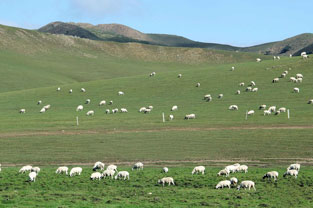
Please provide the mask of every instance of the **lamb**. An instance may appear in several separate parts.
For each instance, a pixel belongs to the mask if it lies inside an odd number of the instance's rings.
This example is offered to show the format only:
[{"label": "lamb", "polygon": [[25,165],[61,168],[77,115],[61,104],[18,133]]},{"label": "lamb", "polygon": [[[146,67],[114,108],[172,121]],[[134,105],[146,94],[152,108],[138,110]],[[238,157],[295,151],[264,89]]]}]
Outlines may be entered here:
[{"label": "lamb", "polygon": [[236,185],[238,183],[238,179],[234,177],[230,178],[230,180],[232,185]]},{"label": "lamb", "polygon": [[287,77],[286,76],[286,73],[282,73],[280,77],[283,78]]},{"label": "lamb", "polygon": [[139,112],[144,112],[146,109],[146,107],[141,107],[139,110]]},{"label": "lamb", "polygon": [[293,91],[295,93],[299,93],[300,89],[298,88],[294,88]]},{"label": "lamb", "polygon": [[259,57],[258,59],[257,57],[256,62],[261,62],[262,61]]},{"label": "lamb", "polygon": [[208,97],[206,101],[208,102],[212,101],[213,98],[212,97]]},{"label": "lamb", "polygon": [[300,169],[300,164],[292,164],[286,169],[289,170],[295,170],[299,171]]},{"label": "lamb", "polygon": [[127,113],[128,112],[126,108],[121,108],[120,111],[122,113]]},{"label": "lamb", "polygon": [[91,110],[87,112],[86,115],[87,116],[93,116],[94,114],[94,112],[95,111]]},{"label": "lamb", "polygon": [[305,52],[301,52],[301,56],[306,55],[308,54]]},{"label": "lamb", "polygon": [[29,181],[31,182],[35,182],[37,175],[37,173],[35,172],[30,172],[29,175]]},{"label": "lamb", "polygon": [[96,173],[92,173],[90,177],[90,180],[97,180],[95,179],[101,180],[102,176],[102,174],[98,172],[94,172]]},{"label": "lamb", "polygon": [[264,110],[264,117],[266,115],[270,115],[271,113],[271,111],[269,110]]},{"label": "lamb", "polygon": [[294,83],[298,82],[296,81],[298,80],[294,77],[290,77],[289,81],[293,82]]},{"label": "lamb", "polygon": [[40,113],[45,113],[46,111],[47,110],[43,107],[40,111]]},{"label": "lamb", "polygon": [[118,95],[124,95],[124,92],[120,91],[119,90]]},{"label": "lamb", "polygon": [[246,83],[243,82],[239,83],[239,86],[244,86],[245,84]]},{"label": "lamb", "polygon": [[211,97],[211,95],[210,94],[206,94],[203,99],[205,100]]},{"label": "lamb", "polygon": [[280,115],[281,112],[280,111],[276,111],[275,114],[276,115]]},{"label": "lamb", "polygon": [[294,176],[296,179],[298,175],[298,171],[296,170],[286,170],[288,171],[284,173],[283,177],[286,177],[287,175]]},{"label": "lamb", "polygon": [[252,181],[246,180],[248,181],[242,181],[240,185],[238,185],[237,190],[240,190],[240,188],[244,188],[244,189],[248,188],[250,191],[250,188],[253,188],[256,192],[255,183]]},{"label": "lamb", "polygon": [[112,99],[109,103],[109,105],[112,105],[113,103]]},{"label": "lamb", "polygon": [[158,183],[163,185],[164,186],[166,182],[168,185],[168,186],[172,185],[170,184],[175,185],[174,180],[172,177],[165,177],[163,178],[159,180],[158,179]]},{"label": "lamb", "polygon": [[247,115],[254,115],[255,111],[254,113],[254,110],[249,110],[247,113]]},{"label": "lamb", "polygon": [[103,99],[101,102],[100,100],[99,106],[105,105],[106,103],[105,99],[104,101]]},{"label": "lamb", "polygon": [[182,74],[178,74],[178,78],[181,78],[182,76]]},{"label": "lamb", "polygon": [[248,166],[246,165],[240,165],[237,169],[238,172],[242,172],[247,173],[248,171]]},{"label": "lamb", "polygon": [[224,181],[221,181],[217,184],[215,188],[217,189],[227,187],[230,189],[231,187],[231,181],[227,180],[222,180]]},{"label": "lamb", "polygon": [[198,166],[194,168],[192,172],[192,175],[200,173],[202,173],[203,176],[205,172],[205,167],[203,166]]},{"label": "lamb", "polygon": [[[285,73],[287,76],[288,72],[287,69],[286,71],[282,72]],[[291,70],[291,68],[288,69]]]},{"label": "lamb", "polygon": [[144,111],[145,115],[147,113],[149,113],[153,110],[149,109],[145,109]]},{"label": "lamb", "polygon": [[276,110],[276,106],[270,106],[268,110],[268,111],[272,112],[275,112]]},{"label": "lamb", "polygon": [[97,169],[104,170],[105,164],[99,161],[95,163],[93,167],[93,171],[96,171]]},{"label": "lamb", "polygon": [[105,113],[108,114],[110,113],[110,110],[108,109],[106,109]]},{"label": "lamb", "polygon": [[298,83],[302,83],[303,79],[301,78],[297,78],[296,81]]},{"label": "lamb", "polygon": [[308,101],[308,104],[313,104],[313,99],[312,99]]},{"label": "lamb", "polygon": [[108,170],[112,170],[117,171],[117,166],[112,164],[108,166],[107,169]]},{"label": "lamb", "polygon": [[82,168],[80,167],[75,167],[71,169],[70,173],[70,177],[72,177],[76,175],[81,175],[82,171]]},{"label": "lamb", "polygon": [[139,169],[143,170],[143,165],[144,167],[143,163],[139,162],[138,162],[136,163],[135,163],[132,169],[132,170],[136,169],[137,170],[141,170]]},{"label": "lamb", "polygon": [[196,87],[200,87],[200,83],[198,83],[197,82]]},{"label": "lamb", "polygon": [[81,88],[81,92],[85,92],[87,91],[83,88]]},{"label": "lamb", "polygon": [[70,88],[69,93],[72,93],[74,91],[71,89]]},{"label": "lamb", "polygon": [[250,83],[250,87],[251,85],[252,87],[256,85],[254,81],[251,81]]},{"label": "lamb", "polygon": [[303,75],[298,73],[297,75],[296,73],[296,78],[303,78]]},{"label": "lamb", "polygon": [[91,100],[89,99],[88,98],[85,102],[85,104],[90,104]]},{"label": "lamb", "polygon": [[62,166],[58,168],[57,169],[55,173],[58,174],[66,173],[64,174],[68,175],[68,167],[64,166]]},{"label": "lamb", "polygon": [[31,171],[32,167],[33,166],[27,165],[25,166],[23,166],[19,171],[19,173],[24,173],[28,171]]},{"label": "lamb", "polygon": [[235,69],[235,67],[233,65],[231,68],[231,71],[234,71]]},{"label": "lamb", "polygon": [[58,86],[57,91],[60,91],[62,89],[59,87]]},{"label": "lamb", "polygon": [[83,109],[83,105],[79,105],[76,109],[76,111],[82,111]]},{"label": "lamb", "polygon": [[224,176],[228,177],[230,173],[231,172],[227,169],[222,169],[224,170],[220,170],[217,175],[218,176]]},{"label": "lamb", "polygon": [[26,111],[25,109],[20,109],[19,113],[23,114],[27,112]]},{"label": "lamb", "polygon": [[156,74],[156,72],[152,72],[150,75],[150,77],[157,75]]},{"label": "lamb", "polygon": [[185,115],[185,119],[184,117],[185,120],[194,119],[196,118],[195,114],[189,114]]},{"label": "lamb", "polygon": [[276,60],[276,56],[273,56],[273,59]]},{"label": "lamb", "polygon": [[282,107],[277,110],[282,113],[285,112],[286,112],[287,109],[284,107]]},{"label": "lamb", "polygon": [[40,99],[37,103],[37,105],[40,105],[42,102]]},{"label": "lamb", "polygon": [[252,91],[252,87],[247,87],[246,90],[246,92]]},{"label": "lamb", "polygon": [[266,109],[266,105],[264,104],[263,104],[259,106],[259,110]]},{"label": "lamb", "polygon": [[40,168],[38,167],[32,167],[31,172],[36,172],[38,174],[40,172]]},{"label": "lamb", "polygon": [[177,105],[173,105],[175,106],[172,106],[171,111],[175,111],[178,110],[178,106]]},{"label": "lamb", "polygon": [[237,105],[230,105],[228,109],[231,110],[238,110],[239,109]]},{"label": "lamb", "polygon": [[239,95],[241,93],[240,90],[237,90],[236,94]]},{"label": "lamb", "polygon": [[307,55],[303,55],[302,58],[304,59],[308,59],[310,57]]},{"label": "lamb", "polygon": [[47,105],[46,105],[42,108],[46,108],[44,109],[47,110],[51,108],[51,105],[49,104]]},{"label": "lamb", "polygon": [[116,109],[112,109],[112,112],[113,114],[118,112],[118,108],[114,108]]},{"label": "lamb", "polygon": [[173,115],[169,115],[169,120],[173,120],[174,118],[174,116]]},{"label": "lamb", "polygon": [[289,54],[289,57],[292,58],[292,54]]},{"label": "lamb", "polygon": [[163,167],[162,172],[164,173],[168,173],[169,169],[167,167]]},{"label": "lamb", "polygon": [[257,92],[258,90],[258,88],[254,88],[253,87],[252,92]]},{"label": "lamb", "polygon": [[218,97],[219,99],[223,98],[223,94],[219,94]]},{"label": "lamb", "polygon": [[277,171],[269,171],[271,172],[267,172],[263,177],[263,179],[268,178],[270,181],[271,177],[272,179],[273,177],[276,182],[279,174]]},{"label": "lamb", "polygon": [[118,172],[118,173],[115,177],[115,179],[118,179],[123,178],[124,180],[128,179],[129,181],[129,172],[125,171],[122,171]]},{"label": "lamb", "polygon": [[277,56],[277,59],[280,60],[280,56]]},{"label": "lamb", "polygon": [[239,163],[238,165],[236,164],[232,165],[230,165],[225,167],[225,170],[229,171],[229,173],[233,173],[237,172],[238,168],[240,165]]},{"label": "lamb", "polygon": [[275,83],[279,82],[279,78],[274,78],[272,81],[272,83]]},{"label": "lamb", "polygon": [[102,174],[102,176],[105,180],[106,177],[111,177],[112,180],[114,178],[115,170],[111,169],[109,169],[105,170]]}]

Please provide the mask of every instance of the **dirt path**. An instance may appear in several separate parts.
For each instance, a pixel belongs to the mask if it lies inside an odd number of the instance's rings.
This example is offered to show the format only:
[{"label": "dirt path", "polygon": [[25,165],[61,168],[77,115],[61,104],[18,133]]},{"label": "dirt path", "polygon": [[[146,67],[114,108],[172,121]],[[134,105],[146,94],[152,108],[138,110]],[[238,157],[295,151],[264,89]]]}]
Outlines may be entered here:
[{"label": "dirt path", "polygon": [[67,131],[63,130],[59,131],[36,131],[18,132],[14,132],[0,133],[0,138],[12,138],[16,137],[37,136],[43,136],[66,135],[77,135],[100,134],[106,134],[129,133],[143,133],[148,132],[146,133],[173,131],[205,131],[228,130],[268,130],[291,129],[295,129],[293,130],[302,129],[313,129],[313,124],[308,126],[245,126],[223,127],[212,127],[204,128],[206,127],[200,128],[172,128],[150,129],[142,129],[120,130],[71,130]]}]

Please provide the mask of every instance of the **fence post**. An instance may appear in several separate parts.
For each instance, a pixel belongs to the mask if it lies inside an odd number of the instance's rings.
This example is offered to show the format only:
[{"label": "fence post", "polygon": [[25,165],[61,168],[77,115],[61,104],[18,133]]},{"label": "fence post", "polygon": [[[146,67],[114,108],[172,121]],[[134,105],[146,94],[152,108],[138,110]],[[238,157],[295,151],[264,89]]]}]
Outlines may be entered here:
[{"label": "fence post", "polygon": [[165,121],[164,111],[162,114],[163,120],[163,124]]},{"label": "fence post", "polygon": [[287,113],[288,119],[290,119],[290,112],[288,108]]},{"label": "fence post", "polygon": [[76,115],[76,119],[77,127],[79,124],[78,115],[77,117]]},{"label": "fence post", "polygon": [[248,111],[246,111],[245,121],[246,120],[247,120]]}]

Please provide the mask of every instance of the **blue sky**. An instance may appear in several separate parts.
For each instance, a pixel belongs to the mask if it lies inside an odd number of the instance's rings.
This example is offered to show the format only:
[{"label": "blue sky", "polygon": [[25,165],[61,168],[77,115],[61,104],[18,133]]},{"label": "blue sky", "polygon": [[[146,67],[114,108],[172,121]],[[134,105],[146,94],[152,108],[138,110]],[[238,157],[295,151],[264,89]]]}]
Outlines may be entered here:
[{"label": "blue sky", "polygon": [[10,25],[25,28],[36,29],[50,22],[56,21],[73,22],[83,22],[95,24],[115,23],[124,24],[146,33],[160,33],[181,35],[194,40],[206,42],[224,43],[239,46],[246,46],[280,40],[302,33],[308,32],[313,33],[312,15],[310,16],[313,6],[312,0],[236,0],[133,0],[0,0],[0,24]]}]

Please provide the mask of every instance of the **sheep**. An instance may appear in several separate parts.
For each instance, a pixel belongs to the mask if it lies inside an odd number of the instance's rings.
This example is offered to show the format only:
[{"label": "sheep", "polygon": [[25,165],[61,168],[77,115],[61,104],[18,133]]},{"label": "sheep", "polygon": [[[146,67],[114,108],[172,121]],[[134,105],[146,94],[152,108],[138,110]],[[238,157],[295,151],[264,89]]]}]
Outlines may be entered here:
[{"label": "sheep", "polygon": [[194,119],[196,118],[195,114],[189,114],[185,115],[185,119],[184,117],[185,120]]},{"label": "sheep", "polygon": [[146,107],[141,107],[139,110],[139,112],[144,112],[146,109]]},{"label": "sheep", "polygon": [[237,172],[238,168],[240,165],[235,165],[237,164],[233,165],[229,165],[225,167],[225,171],[226,169],[229,173],[233,173]]},{"label": "sheep", "polygon": [[95,111],[91,110],[87,112],[86,115],[87,116],[93,116],[94,114],[94,112]]},{"label": "sheep", "polygon": [[58,167],[55,173],[58,174],[66,173],[64,174],[68,175],[68,167],[64,166],[60,166],[62,167]]},{"label": "sheep", "polygon": [[86,99],[85,104],[90,104],[91,100],[90,99]]},{"label": "sheep", "polygon": [[285,78],[286,76],[285,72],[284,74],[283,72],[280,77],[281,78]]},{"label": "sheep", "polygon": [[60,91],[62,89],[59,87],[58,86],[57,91]]},{"label": "sheep", "polygon": [[182,74],[178,74],[178,78],[181,78],[182,76]]},{"label": "sheep", "polygon": [[210,94],[206,94],[203,99],[205,100],[211,97],[211,95]]},{"label": "sheep", "polygon": [[231,187],[231,181],[227,180],[222,180],[224,181],[221,181],[217,184],[215,188],[217,189],[227,187],[230,189]]},{"label": "sheep", "polygon": [[171,111],[175,111],[178,110],[178,106],[177,105],[173,105],[175,106],[172,106]]},{"label": "sheep", "polygon": [[93,167],[93,171],[96,171],[97,169],[104,170],[105,164],[99,161],[95,163]]},{"label": "sheep", "polygon": [[138,162],[136,163],[135,163],[132,169],[132,170],[136,169],[137,170],[141,170],[139,169],[143,170],[143,165],[144,167],[143,163],[139,162]]},{"label": "sheep", "polygon": [[251,81],[250,83],[250,87],[251,85],[252,87],[256,85],[254,81]]},{"label": "sheep", "polygon": [[279,60],[280,60],[280,56],[275,57]]},{"label": "sheep", "polygon": [[240,185],[238,185],[237,190],[240,190],[240,188],[244,188],[244,189],[248,188],[250,191],[250,188],[253,188],[256,192],[255,183],[252,181],[246,180],[248,181],[242,181]]},{"label": "sheep", "polygon": [[298,73],[297,75],[296,73],[296,78],[303,78],[303,75]]},{"label": "sheep", "polygon": [[40,105],[42,102],[40,99],[37,103],[37,105]]},{"label": "sheep", "polygon": [[79,105],[76,109],[76,111],[82,111],[83,109],[83,105]]},{"label": "sheep", "polygon": [[252,91],[252,87],[247,87],[246,90],[246,92]]},{"label": "sheep", "polygon": [[200,87],[200,83],[198,83],[197,82],[196,87]]},{"label": "sheep", "polygon": [[223,94],[219,94],[218,97],[219,99],[223,98]]},{"label": "sheep", "polygon": [[95,179],[101,180],[102,176],[102,174],[98,172],[94,172],[96,173],[92,173],[90,177],[90,180],[97,180]]},{"label": "sheep", "polygon": [[235,67],[233,65],[231,68],[231,71],[234,71],[235,69]]},{"label": "sheep", "polygon": [[284,107],[282,107],[277,110],[282,113],[285,112],[286,112],[287,109]]},{"label": "sheep", "polygon": [[254,110],[249,110],[247,113],[247,115],[254,115],[255,111],[254,113]]},{"label": "sheep", "polygon": [[123,178],[124,180],[128,179],[129,181],[129,172],[125,171],[119,171],[117,175],[116,174],[115,179],[118,179]]},{"label": "sheep", "polygon": [[237,90],[236,94],[239,95],[241,93],[240,90]]},{"label": "sheep", "polygon": [[38,167],[32,167],[31,172],[36,172],[38,174],[40,172],[40,168]]},{"label": "sheep", "polygon": [[202,173],[203,176],[205,172],[205,167],[203,166],[198,166],[194,168],[192,172],[192,175],[200,173]]},{"label": "sheep", "polygon": [[106,103],[105,99],[104,101],[103,99],[101,102],[100,100],[99,106],[105,105]]},{"label": "sheep", "polygon": [[46,111],[45,107],[44,109],[43,107],[40,111],[40,113],[45,113]]},{"label": "sheep", "polygon": [[245,84],[246,83],[243,82],[239,83],[239,86],[244,86]]},{"label": "sheep", "polygon": [[156,74],[156,72],[152,72],[150,75],[150,77],[157,75]]},{"label": "sheep", "polygon": [[83,88],[81,88],[81,92],[85,92],[87,91]]},{"label": "sheep", "polygon": [[236,185],[238,183],[238,179],[234,177],[230,178],[230,181],[232,185]]},{"label": "sheep", "polygon": [[46,108],[44,109],[47,110],[51,108],[51,105],[49,104],[47,105],[46,105],[42,108]]},{"label": "sheep", "polygon": [[31,182],[35,182],[37,175],[37,173],[35,172],[30,172],[29,175],[29,181]]},{"label": "sheep", "polygon": [[124,92],[120,91],[118,93],[119,96],[124,95]]},{"label": "sheep", "polygon": [[238,172],[242,172],[247,173],[248,171],[248,166],[246,165],[240,165],[237,169]]},{"label": "sheep", "polygon": [[106,109],[105,113],[108,114],[110,113],[110,109]]},{"label": "sheep", "polygon": [[109,100],[109,105],[112,105],[113,103],[112,99],[110,102]]},{"label": "sheep", "polygon": [[162,172],[164,173],[168,173],[169,169],[167,167],[163,167]]},{"label": "sheep", "polygon": [[118,112],[118,108],[114,108],[116,109],[112,109],[112,114],[114,114]]},{"label": "sheep", "polygon": [[259,57],[258,59],[257,57],[256,62],[261,62],[262,61]]},{"label": "sheep", "polygon": [[71,169],[70,173],[70,177],[72,177],[76,175],[81,175],[82,171],[82,168],[80,167],[75,167]]},{"label": "sheep", "polygon": [[270,106],[268,110],[268,111],[272,112],[275,112],[276,110],[276,106]]},{"label": "sheep", "polygon": [[237,105],[230,105],[228,109],[231,110],[238,110],[239,109]]},{"label": "sheep", "polygon": [[74,91],[71,89],[70,88],[69,93],[72,93]]},{"label": "sheep", "polygon": [[283,177],[286,177],[287,175],[294,176],[296,179],[298,175],[298,171],[296,170],[286,170],[288,171],[284,173]]},{"label": "sheep", "polygon": [[153,105],[152,107],[151,105],[147,107],[147,109],[151,109],[152,111],[153,107]]},{"label": "sheep", "polygon": [[120,111],[122,113],[127,113],[128,112],[126,108],[121,108]]},{"label": "sheep", "polygon": [[264,117],[266,115],[270,115],[271,113],[271,111],[269,110],[264,110]]},{"label": "sheep", "polygon": [[273,59],[276,60],[276,56],[273,56]]},{"label": "sheep", "polygon": [[206,101],[208,102],[212,101],[213,98],[212,97],[208,97]]},{"label": "sheep", "polygon": [[270,181],[271,177],[272,179],[273,177],[276,182],[279,174],[277,171],[269,171],[271,172],[267,172],[263,177],[263,179],[268,178]]},{"label": "sheep", "polygon": [[305,52],[301,52],[301,56],[306,55],[308,54]]},{"label": "sheep", "polygon": [[229,176],[230,172],[228,169],[222,169],[224,170],[220,170],[217,174],[217,176],[221,176],[225,175],[227,178]]},{"label": "sheep", "polygon": [[172,185],[170,184],[175,185],[174,180],[172,177],[165,177],[163,178],[158,180],[158,184],[162,184],[164,186],[166,182],[168,185],[168,186]]},{"label": "sheep", "polygon": [[289,54],[289,58],[292,58],[293,55],[291,54]]},{"label": "sheep", "polygon": [[106,177],[111,177],[112,180],[114,178],[115,170],[111,169],[109,169],[105,170],[102,174],[102,176],[105,180]]},{"label": "sheep", "polygon": [[276,111],[275,114],[276,115],[280,115],[281,112],[280,111]]},{"label": "sheep", "polygon": [[294,83],[298,82],[296,81],[298,80],[294,77],[290,77],[289,81],[293,82]]},{"label": "sheep", "polygon": [[258,90],[258,88],[254,88],[253,87],[252,92],[257,92]]},{"label": "sheep", "polygon": [[112,170],[117,171],[117,166],[112,164],[108,166],[107,169],[108,170]]},{"label": "sheep", "polygon": [[263,104],[259,106],[259,110],[265,109],[267,107],[265,106],[267,105]]},{"label": "sheep", "polygon": [[295,93],[299,93],[300,89],[298,88],[294,88],[293,91]]},{"label": "sheep", "polygon": [[295,170],[299,171],[300,169],[300,164],[292,164],[286,169],[289,170]]},{"label": "sheep", "polygon": [[[285,73],[287,76],[288,72],[287,69],[286,71],[282,72]],[[291,70],[291,68],[288,69]]]},{"label": "sheep", "polygon": [[274,78],[272,81],[272,83],[275,83],[279,82],[279,78]]},{"label": "sheep", "polygon": [[308,59],[310,57],[307,55],[303,55],[302,58],[304,59]]},{"label": "sheep", "polygon": [[169,120],[173,120],[174,118],[174,116],[173,115],[169,115]]},{"label": "sheep", "polygon": [[23,114],[26,113],[26,109],[20,109],[19,113]]},{"label": "sheep", "polygon": [[299,77],[299,78],[296,79],[297,84],[298,83],[302,83],[303,79]]},{"label": "sheep", "polygon": [[147,113],[149,113],[153,110],[149,109],[145,109],[144,111],[145,115]]},{"label": "sheep", "polygon": [[31,171],[32,167],[33,166],[27,165],[25,166],[23,166],[19,171],[19,173],[24,173],[28,171]]},{"label": "sheep", "polygon": [[308,104],[313,104],[313,99],[312,99],[308,101]]}]

